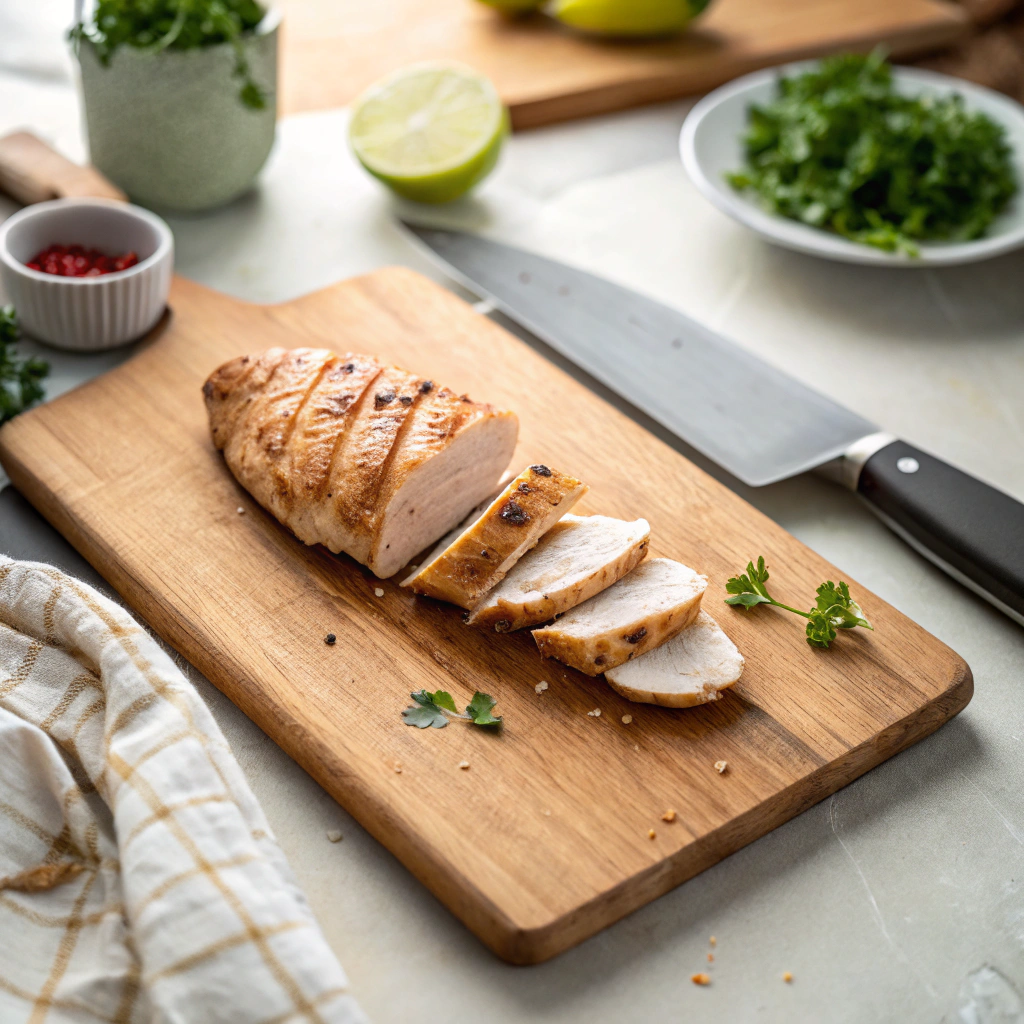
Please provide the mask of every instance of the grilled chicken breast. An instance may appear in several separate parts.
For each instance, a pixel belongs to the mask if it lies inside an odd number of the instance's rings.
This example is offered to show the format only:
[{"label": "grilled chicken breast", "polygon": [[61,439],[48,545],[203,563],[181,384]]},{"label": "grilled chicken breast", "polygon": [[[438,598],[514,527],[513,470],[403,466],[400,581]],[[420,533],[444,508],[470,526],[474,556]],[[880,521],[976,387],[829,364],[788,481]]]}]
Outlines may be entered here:
[{"label": "grilled chicken breast", "polygon": [[661,646],[606,672],[605,678],[616,691],[631,701],[655,704],[668,707],[687,707],[718,700],[724,690],[734,685],[743,673],[744,659],[734,644],[711,616],[702,610],[695,621]]},{"label": "grilled chicken breast", "polygon": [[589,675],[596,676],[658,647],[692,623],[698,615],[707,579],[685,565],[667,558],[655,558],[644,562],[608,589],[573,609],[550,625],[532,632],[541,654],[561,661]]},{"label": "grilled chicken breast", "polygon": [[434,552],[419,569],[401,584],[418,593],[450,602],[466,609],[472,609],[481,598],[502,579],[511,568],[589,488],[574,478],[542,465],[535,465],[522,472],[504,489],[480,517],[475,520],[446,548]]},{"label": "grilled chicken breast", "polygon": [[567,514],[548,531],[533,550],[527,553],[475,607],[467,622],[502,632],[515,630],[551,620],[606,589],[631,571],[646,556],[650,531],[647,520],[628,522],[604,516],[579,516]]},{"label": "grilled chicken breast", "polygon": [[413,557],[457,524],[472,507],[490,494],[511,458],[518,435],[518,418],[397,368],[383,365],[370,355],[337,355],[325,349],[274,349],[229,361],[213,373],[203,386],[213,440],[237,479],[255,499],[307,544],[321,543],[335,553],[346,552],[384,579],[393,575]]}]

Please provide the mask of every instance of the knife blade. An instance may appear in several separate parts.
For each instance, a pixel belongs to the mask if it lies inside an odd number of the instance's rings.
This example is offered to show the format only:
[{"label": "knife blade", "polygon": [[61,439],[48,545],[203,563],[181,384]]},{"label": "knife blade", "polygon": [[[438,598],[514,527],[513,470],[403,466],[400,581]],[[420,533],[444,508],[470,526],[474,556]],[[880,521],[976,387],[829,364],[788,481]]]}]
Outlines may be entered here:
[{"label": "knife blade", "polygon": [[[590,273],[480,236],[402,221],[403,226],[414,235],[453,277],[612,390],[748,485],[762,486],[817,468],[860,494],[881,519],[921,554],[1014,619],[1024,625],[1024,505],[1008,495],[906,443],[677,310]],[[751,407],[773,411],[751,430],[740,413]]]}]

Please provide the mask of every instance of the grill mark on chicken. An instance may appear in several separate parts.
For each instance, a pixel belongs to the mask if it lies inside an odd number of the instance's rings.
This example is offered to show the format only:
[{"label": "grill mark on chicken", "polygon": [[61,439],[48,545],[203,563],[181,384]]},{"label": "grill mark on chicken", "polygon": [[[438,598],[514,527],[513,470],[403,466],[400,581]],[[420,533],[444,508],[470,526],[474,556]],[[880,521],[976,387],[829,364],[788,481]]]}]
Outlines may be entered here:
[{"label": "grill mark on chicken", "polygon": [[[293,492],[298,500],[300,495],[308,499],[323,498],[345,438],[359,415],[363,403],[383,371],[383,366],[374,362],[362,366],[347,355],[332,360],[321,380],[310,392],[305,408],[310,410],[302,436],[293,433],[294,452],[292,463]],[[340,394],[336,391],[340,381],[350,386],[354,380],[358,386]],[[360,368],[367,372],[361,384],[355,374]],[[313,407],[323,392],[321,408]]]},{"label": "grill mark on chicken", "polygon": [[[380,494],[391,458],[413,407],[392,400],[400,393],[415,393],[419,379],[395,367],[388,367],[383,372],[371,406],[369,401],[362,403],[348,432],[349,439],[355,439],[344,447],[353,472],[347,473],[334,490],[334,509],[339,521],[352,531],[371,526],[380,500]],[[387,404],[378,401],[381,394],[393,396]]]},{"label": "grill mark on chicken", "polygon": [[[286,349],[272,348],[259,357],[243,356],[220,367],[206,383],[213,387],[203,389],[210,410],[211,434],[217,447],[223,449],[237,431],[240,421],[248,413],[255,395],[270,377],[280,361],[285,357]],[[232,374],[238,366],[243,368],[240,376],[236,378]]]}]

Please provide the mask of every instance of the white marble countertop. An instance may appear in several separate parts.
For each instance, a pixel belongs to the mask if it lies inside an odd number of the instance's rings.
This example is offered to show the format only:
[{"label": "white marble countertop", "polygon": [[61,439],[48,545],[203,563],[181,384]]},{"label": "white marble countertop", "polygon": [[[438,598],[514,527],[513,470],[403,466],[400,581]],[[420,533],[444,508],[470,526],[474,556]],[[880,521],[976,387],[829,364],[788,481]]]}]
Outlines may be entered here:
[{"label": "white marble countertop", "polygon": [[[378,1024],[417,1022],[804,1021],[1023,1024],[1024,946],[1024,631],[932,568],[882,527],[851,495],[810,476],[753,491],[698,461],[855,579],[916,619],[968,659],[977,680],[974,701],[955,721],[816,807],[557,960],[534,968],[510,968],[491,955],[302,771],[205,680],[192,673],[241,762],[363,1005]],[[676,137],[688,104],[677,103],[516,136],[497,175],[472,199],[444,212],[445,218],[607,275],[676,305],[898,434],[1024,499],[1024,253],[956,271],[894,271],[833,265],[770,248],[708,206],[691,187],[675,157]],[[254,302],[284,299],[385,264],[400,263],[439,277],[392,223],[398,206],[354,165],[346,149],[344,111],[288,119],[258,190],[213,216],[173,219],[180,273]],[[27,125],[75,157],[83,156],[76,99],[58,49],[34,67],[3,41],[6,13],[0,10],[0,59],[18,72],[0,72],[0,132]],[[0,519],[0,548],[25,557],[71,557],[44,534]],[[107,368],[125,355],[71,356],[46,352],[55,365],[51,395]],[[697,989],[689,975],[703,968],[711,934],[718,938],[712,986]],[[338,845],[325,837],[335,827],[345,835]]]}]

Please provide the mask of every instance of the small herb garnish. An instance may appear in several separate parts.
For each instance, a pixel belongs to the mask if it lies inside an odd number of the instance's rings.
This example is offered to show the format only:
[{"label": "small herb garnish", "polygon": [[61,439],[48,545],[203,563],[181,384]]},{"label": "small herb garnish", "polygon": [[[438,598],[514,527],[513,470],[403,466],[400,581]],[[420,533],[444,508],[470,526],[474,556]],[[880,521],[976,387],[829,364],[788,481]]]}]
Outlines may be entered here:
[{"label": "small herb garnish", "polygon": [[918,255],[919,240],[961,241],[979,238],[1019,189],[1011,150],[1004,128],[985,114],[969,109],[960,94],[907,96],[898,88],[882,53],[828,57],[810,70],[778,79],[776,96],[768,103],[749,107],[744,142],[746,167],[725,177],[736,190],[753,192],[767,210],[886,251]]},{"label": "small herb garnish", "polygon": [[75,25],[68,35],[76,46],[85,38],[94,44],[102,64],[107,65],[118,47],[124,44],[153,53],[167,49],[179,51],[230,43],[235,54],[234,76],[242,80],[239,97],[246,107],[261,110],[267,106],[267,92],[252,79],[241,36],[257,27],[267,12],[257,0],[98,0],[92,17]]},{"label": "small herb garnish", "polygon": [[501,728],[503,720],[501,716],[494,716],[492,712],[497,703],[493,697],[479,691],[475,693],[464,714],[459,713],[453,697],[450,693],[440,690],[432,693],[424,689],[410,694],[415,704],[402,711],[402,717],[406,724],[420,728],[445,728],[450,718],[468,721],[475,725],[484,727]]},{"label": "small herb garnish", "polygon": [[765,586],[769,576],[764,557],[760,555],[756,565],[749,561],[745,573],[727,580],[726,589],[731,596],[725,599],[725,603],[750,610],[760,604],[768,604],[807,618],[806,634],[807,642],[813,646],[827,648],[836,637],[838,629],[850,629],[858,626],[873,629],[857,603],[852,599],[847,583],[841,582],[837,585],[829,580],[818,587],[815,607],[806,612],[781,603],[771,597]]},{"label": "small herb garnish", "polygon": [[20,336],[20,331],[14,308],[7,306],[0,308],[0,425],[19,414],[43,397],[44,391],[41,381],[49,374],[49,364],[40,358],[16,359],[14,346]]}]

